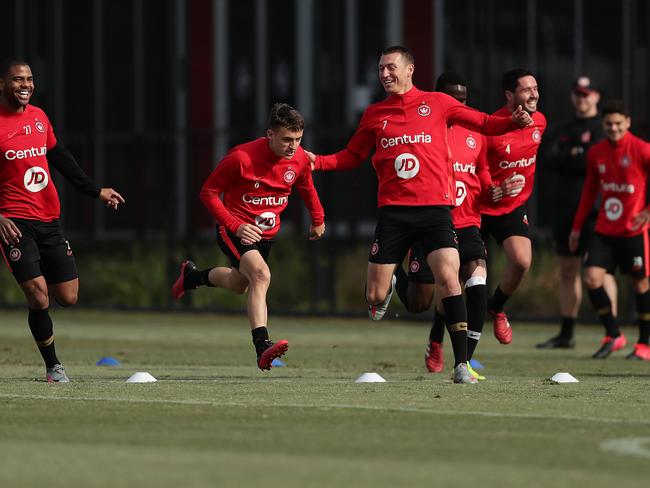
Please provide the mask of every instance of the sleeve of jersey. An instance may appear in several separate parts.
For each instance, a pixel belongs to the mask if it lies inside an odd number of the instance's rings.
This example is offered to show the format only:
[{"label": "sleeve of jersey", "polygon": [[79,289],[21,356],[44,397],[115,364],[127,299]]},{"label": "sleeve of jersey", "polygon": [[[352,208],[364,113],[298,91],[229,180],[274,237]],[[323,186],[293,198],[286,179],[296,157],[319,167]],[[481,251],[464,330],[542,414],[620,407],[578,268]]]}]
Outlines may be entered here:
[{"label": "sleeve of jersey", "polygon": [[371,151],[375,146],[375,136],[368,126],[366,113],[365,112],[355,133],[349,141],[345,149],[336,153],[328,155],[317,155],[314,165],[314,169],[321,170],[348,170],[357,167],[365,161]]},{"label": "sleeve of jersey", "polygon": [[468,129],[477,131],[485,135],[502,135],[520,127],[512,121],[511,117],[492,116],[476,110],[448,97],[441,100],[448,125],[458,124]]},{"label": "sleeve of jersey", "polygon": [[587,156],[587,172],[580,199],[579,205],[575,215],[572,227],[572,231],[581,231],[581,230],[586,219],[591,211],[598,192],[598,178],[596,169],[591,157],[592,152],[590,151]]},{"label": "sleeve of jersey", "polygon": [[230,153],[221,161],[213,171],[205,182],[200,193],[200,199],[208,210],[213,216],[217,222],[226,227],[230,232],[235,233],[238,227],[244,223],[230,213],[221,200],[221,195],[224,191],[228,183],[232,183],[237,177],[236,172],[239,162],[237,158],[237,153]]},{"label": "sleeve of jersey", "polygon": [[73,155],[60,143],[56,143],[52,148],[48,149],[46,156],[49,165],[53,167],[62,174],[67,181],[79,192],[93,198],[97,198],[101,190],[100,186],[87,176],[78,164]]},{"label": "sleeve of jersey", "polygon": [[296,187],[308,210],[311,216],[313,226],[318,226],[324,224],[324,211],[314,185],[311,173],[308,166],[299,176],[296,182]]},{"label": "sleeve of jersey", "polygon": [[477,158],[477,176],[479,180],[481,189],[480,199],[483,201],[489,201],[489,190],[493,183],[489,170],[489,165],[487,159],[487,142],[485,138],[483,138],[481,149]]}]

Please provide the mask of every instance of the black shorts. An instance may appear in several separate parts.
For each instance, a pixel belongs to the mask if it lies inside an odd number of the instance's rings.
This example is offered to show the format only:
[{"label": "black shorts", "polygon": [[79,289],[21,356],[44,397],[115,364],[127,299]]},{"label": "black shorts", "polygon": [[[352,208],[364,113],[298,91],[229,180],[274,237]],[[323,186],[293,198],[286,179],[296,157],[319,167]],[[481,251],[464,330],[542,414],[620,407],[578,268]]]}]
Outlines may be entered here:
[{"label": "black shorts", "polygon": [[650,276],[649,261],[649,250],[648,229],[641,234],[630,237],[615,237],[607,236],[594,232],[584,262],[584,267],[598,267],[605,268],[609,274],[614,274],[618,267],[623,273],[639,278]]},{"label": "black shorts", "polygon": [[589,218],[582,227],[578,248],[575,252],[571,252],[568,247],[568,242],[572,227],[574,214],[567,214],[568,217],[555,224],[553,228],[553,233],[555,244],[556,253],[560,256],[574,256],[578,257],[583,256],[588,249],[594,230],[596,220],[594,216]]},{"label": "black shorts", "polygon": [[514,236],[522,236],[530,239],[530,232],[527,214],[526,206],[522,205],[511,212],[500,216],[482,215],[482,222],[481,231],[484,241],[487,242],[489,236],[493,236],[500,246],[505,239]]},{"label": "black shorts", "polygon": [[443,248],[459,248],[451,217],[450,208],[446,206],[385,206],[379,208],[377,225],[369,256],[369,262],[377,264],[401,264],[410,247],[419,240],[426,256],[432,251]]},{"label": "black shorts", "polygon": [[[459,251],[461,267],[469,262],[480,259],[487,260],[487,251],[481,236],[479,228],[475,226],[470,226],[461,229],[457,229]],[[430,284],[434,283],[434,277],[432,272],[426,261],[426,256],[423,252],[419,242],[413,245],[409,253],[408,262],[409,269],[408,274],[409,281]]]},{"label": "black shorts", "polygon": [[239,269],[241,257],[245,253],[252,250],[257,250],[266,262],[274,240],[263,240],[250,244],[243,244],[240,238],[223,227],[218,225],[216,228],[217,232],[217,241],[220,248],[229,259],[232,268]]},{"label": "black shorts", "polygon": [[73,280],[79,277],[72,250],[64,235],[59,221],[45,222],[31,220],[10,218],[22,233],[19,243],[15,245],[6,245],[2,242],[2,253],[5,261],[17,282],[22,283],[40,276],[44,277],[47,283],[52,284],[61,283]]}]

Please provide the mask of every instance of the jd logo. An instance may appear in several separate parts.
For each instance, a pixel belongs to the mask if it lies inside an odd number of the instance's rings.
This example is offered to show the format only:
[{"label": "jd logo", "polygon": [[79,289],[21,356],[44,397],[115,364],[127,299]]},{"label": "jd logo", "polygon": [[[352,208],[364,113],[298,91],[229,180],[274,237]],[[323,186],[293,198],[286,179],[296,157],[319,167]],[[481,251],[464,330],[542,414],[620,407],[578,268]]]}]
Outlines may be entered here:
[{"label": "jd logo", "polygon": [[27,190],[33,193],[39,192],[47,186],[49,182],[49,179],[46,171],[40,167],[36,166],[27,170],[24,176],[24,185]]},{"label": "jd logo", "polygon": [[413,154],[407,153],[401,153],[395,160],[394,166],[397,173],[397,176],[403,179],[409,179],[414,177],[418,174],[419,170],[419,162],[417,158]]}]

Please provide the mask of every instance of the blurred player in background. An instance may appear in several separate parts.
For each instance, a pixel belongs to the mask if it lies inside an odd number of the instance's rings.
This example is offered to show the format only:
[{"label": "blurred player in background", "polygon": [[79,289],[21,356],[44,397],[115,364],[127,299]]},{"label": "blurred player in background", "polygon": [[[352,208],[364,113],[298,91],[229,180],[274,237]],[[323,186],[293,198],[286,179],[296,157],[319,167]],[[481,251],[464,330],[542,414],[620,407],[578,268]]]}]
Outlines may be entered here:
[{"label": "blurred player in background", "polygon": [[460,265],[457,241],[451,218],[450,207],[455,201],[455,180],[446,142],[447,125],[458,124],[480,133],[500,134],[531,123],[530,116],[520,107],[506,116],[489,116],[464,105],[445,94],[421,91],[413,85],[414,59],[409,50],[401,46],[391,46],[382,52],[378,65],[379,80],[388,96],[385,100],[371,105],[365,110],[358,128],[344,149],[338,153],[314,158],[314,169],[329,170],[353,169],[363,163],[373,150],[372,163],[379,181],[378,196],[378,222],[370,251],[365,295],[370,319],[379,320],[384,316],[394,289],[396,266],[401,264],[409,248],[418,240],[423,243],[423,252],[434,276],[444,308],[446,323],[456,355],[454,381],[458,383],[475,383],[476,379],[468,372],[466,362],[467,332],[467,314],[461,291],[458,275]]},{"label": "blurred player in background", "polygon": [[636,307],[638,315],[639,339],[628,359],[650,360],[650,286],[648,278],[650,274],[648,225],[650,221],[650,209],[647,204],[647,183],[650,172],[650,144],[630,133],[631,120],[627,107],[620,101],[615,100],[606,104],[603,110],[603,122],[606,138],[593,146],[587,154],[587,173],[577,212],[569,239],[569,248],[572,252],[578,249],[583,226],[599,193],[601,198],[594,234],[590,242],[585,262],[585,283],[592,303],[607,333],[593,357],[602,359],[626,346],[626,339],[619,329],[613,313],[611,301],[603,286],[606,273],[613,274],[617,268],[630,276],[636,295]]},{"label": "blurred player in background", "polygon": [[507,104],[493,114],[503,116],[510,114],[518,107],[524,107],[525,111],[530,114],[534,122],[529,126],[517,129],[502,135],[487,137],[488,150],[487,154],[492,180],[500,185],[505,181],[509,182],[509,189],[498,202],[486,202],[482,209],[482,231],[485,242],[491,234],[506,253],[507,265],[495,290],[488,302],[488,311],[493,315],[494,333],[501,344],[509,344],[512,339],[512,331],[506,315],[503,310],[506,302],[516,290],[532,264],[532,252],[526,204],[533,190],[537,153],[546,125],[546,119],[537,109],[539,95],[537,82],[532,72],[522,69],[513,69],[504,74],[502,81],[502,87]]},{"label": "blurred player in background", "polygon": [[280,228],[280,215],[287,205],[293,186],[297,188],[311,215],[310,240],[320,239],[325,231],[324,213],[312,180],[310,163],[301,145],[305,122],[299,112],[287,104],[274,104],[270,114],[266,136],[235,147],[220,162],[204,184],[200,196],[204,204],[217,221],[217,239],[219,246],[229,259],[231,267],[216,267],[199,270],[191,260],[181,263],[179,276],[172,286],[172,293],[175,298],[183,297],[185,291],[205,286],[226,288],[239,294],[248,291],[248,314],[258,366],[261,370],[269,370],[274,359],[283,355],[288,350],[288,341],[282,340],[274,343],[270,341],[267,326],[267,312],[266,297],[271,278],[267,260],[276,235]]},{"label": "blurred player in background", "polygon": [[50,296],[62,306],[71,306],[77,302],[79,285],[77,270],[71,246],[65,237],[59,220],[60,206],[58,194],[51,177],[50,166],[54,167],[80,192],[92,198],[98,198],[115,210],[125,199],[111,188],[101,188],[85,174],[71,154],[56,138],[50,121],[43,111],[29,103],[35,88],[31,67],[25,61],[9,60],[0,65],[0,181],[0,239],[3,258],[26,297],[29,310],[28,321],[30,329],[45,363],[47,382],[69,382],[64,368],[56,355],[52,320],[49,313]]},{"label": "blurred player in background", "polygon": [[[595,207],[586,220],[581,232],[581,238],[575,252],[571,252],[568,247],[568,239],[577,209],[586,173],[586,156],[590,147],[604,138],[602,119],[598,112],[599,92],[590,77],[582,76],[575,80],[571,94],[571,101],[576,115],[569,121],[561,126],[553,136],[553,141],[545,155],[544,164],[548,170],[556,173],[558,177],[553,192],[558,211],[553,212],[553,226],[555,246],[560,270],[559,301],[561,320],[561,328],[559,334],[537,345],[538,348],[571,348],[575,346],[574,335],[575,324],[582,299],[582,279],[580,275],[582,260],[593,232],[597,211]],[[616,283],[612,275],[606,274],[604,278],[604,286],[612,303],[613,316],[616,316]]]}]

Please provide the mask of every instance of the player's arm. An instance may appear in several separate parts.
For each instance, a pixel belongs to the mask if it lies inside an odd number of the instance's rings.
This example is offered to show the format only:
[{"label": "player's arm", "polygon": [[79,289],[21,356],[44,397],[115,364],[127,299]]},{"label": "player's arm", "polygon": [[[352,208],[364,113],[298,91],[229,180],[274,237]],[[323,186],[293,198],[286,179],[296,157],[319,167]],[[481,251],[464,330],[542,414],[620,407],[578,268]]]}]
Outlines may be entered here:
[{"label": "player's arm", "polygon": [[[647,205],[641,212],[633,217],[631,226],[632,230],[636,230],[642,227],[650,224],[650,205]],[[643,159],[645,169],[645,173],[646,179],[650,176],[650,144],[646,142],[642,142],[643,145],[641,149],[641,156]]]},{"label": "player's arm", "polygon": [[476,173],[479,180],[481,189],[480,200],[488,204],[499,201],[503,196],[503,192],[501,187],[493,182],[489,169],[489,164],[487,158],[487,149],[488,145],[485,137],[483,137],[480,151],[477,158]]},{"label": "player's arm", "polygon": [[587,171],[585,180],[581,194],[580,201],[573,221],[572,228],[569,238],[569,248],[573,253],[577,248],[581,233],[582,228],[586,219],[590,213],[598,193],[599,183],[599,179],[595,161],[593,157],[593,151],[590,150],[587,156]]},{"label": "player's arm", "polygon": [[355,133],[349,141],[345,149],[336,153],[328,155],[315,155],[311,153],[307,153],[313,170],[347,170],[355,168],[362,164],[375,146],[375,136],[368,123],[367,111],[362,117],[360,124]]},{"label": "player's arm", "polygon": [[525,127],[533,123],[532,117],[519,105],[510,117],[495,116],[484,113],[467,106],[461,103],[449,96],[440,99],[440,101],[448,125],[458,124],[471,130],[477,131],[485,135],[501,135],[521,127]]},{"label": "player's arm", "polygon": [[125,203],[124,199],[118,192],[111,188],[102,188],[89,177],[79,165],[74,157],[66,147],[58,141],[52,148],[48,149],[46,157],[49,165],[53,167],[79,192],[93,198],[98,198],[104,202],[110,207],[116,209],[120,203]]},{"label": "player's arm", "polygon": [[324,215],[324,211],[313,182],[311,172],[307,166],[300,174],[297,179],[295,185],[311,216],[312,221],[310,226],[309,237],[310,240],[316,240],[321,238],[325,230]]},{"label": "player's arm", "polygon": [[218,222],[231,232],[240,237],[248,240],[252,242],[260,241],[263,231],[254,225],[243,222],[232,214],[226,207],[221,198],[222,193],[226,190],[226,185],[235,185],[239,175],[238,169],[241,164],[240,158],[249,157],[240,151],[233,151],[228,154],[216,167],[205,182],[200,193],[200,198],[203,204],[214,218]]}]

